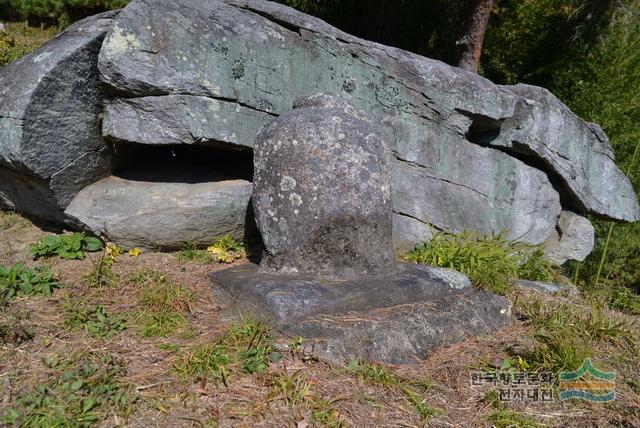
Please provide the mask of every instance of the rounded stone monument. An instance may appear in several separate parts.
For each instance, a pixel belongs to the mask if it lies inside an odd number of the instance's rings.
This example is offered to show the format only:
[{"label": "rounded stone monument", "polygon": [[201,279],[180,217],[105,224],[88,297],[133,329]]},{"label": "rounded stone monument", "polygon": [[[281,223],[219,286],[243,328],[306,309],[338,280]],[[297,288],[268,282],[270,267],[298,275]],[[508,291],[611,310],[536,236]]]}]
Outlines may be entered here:
[{"label": "rounded stone monument", "polygon": [[304,337],[304,351],[336,363],[351,359],[375,360],[395,364],[412,362],[442,345],[452,343],[469,334],[485,334],[507,323],[510,318],[510,303],[502,297],[474,289],[466,276],[453,270],[395,261],[392,244],[392,207],[390,197],[389,150],[382,130],[370,122],[344,100],[328,93],[296,99],[293,110],[279,117],[259,132],[255,146],[253,203],[256,221],[266,248],[260,266],[248,263],[210,273],[217,298],[228,301],[231,312],[246,313],[265,319],[288,337]]},{"label": "rounded stone monument", "polygon": [[253,201],[256,220],[264,242],[265,250],[260,268],[262,272],[285,274],[313,274],[321,277],[344,278],[381,274],[390,271],[394,265],[392,230],[392,208],[390,186],[390,152],[383,132],[379,127],[368,121],[342,98],[329,94],[317,94],[296,99],[293,110],[279,117],[260,131],[257,138],[254,155],[254,186]]}]

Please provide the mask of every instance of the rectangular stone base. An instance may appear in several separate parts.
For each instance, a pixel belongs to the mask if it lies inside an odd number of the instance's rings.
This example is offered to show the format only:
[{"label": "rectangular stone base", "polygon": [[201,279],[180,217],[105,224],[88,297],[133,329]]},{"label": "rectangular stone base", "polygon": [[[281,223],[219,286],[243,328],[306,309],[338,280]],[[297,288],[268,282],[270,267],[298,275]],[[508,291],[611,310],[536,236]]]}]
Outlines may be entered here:
[{"label": "rectangular stone base", "polygon": [[464,275],[451,270],[412,264],[401,264],[395,272],[381,277],[369,277],[348,281],[328,281],[317,278],[273,275],[259,273],[256,265],[246,264],[209,274],[216,292],[227,294],[233,298],[233,307],[247,314],[265,319],[279,332],[291,337],[302,336],[304,349],[323,359],[338,363],[354,358],[397,364],[409,363],[424,358],[437,347],[457,342],[470,335],[487,334],[505,325],[510,319],[511,303],[503,297],[474,289]]}]

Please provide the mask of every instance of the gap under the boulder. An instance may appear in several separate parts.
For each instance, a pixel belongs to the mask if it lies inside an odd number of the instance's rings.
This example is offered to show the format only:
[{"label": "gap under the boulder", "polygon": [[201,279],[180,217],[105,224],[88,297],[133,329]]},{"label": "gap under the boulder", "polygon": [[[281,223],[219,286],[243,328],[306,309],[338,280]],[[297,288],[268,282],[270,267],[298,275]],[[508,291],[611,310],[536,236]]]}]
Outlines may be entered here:
[{"label": "gap under the boulder", "polygon": [[96,232],[104,238],[127,248],[135,247],[166,250],[179,248],[188,245],[204,246],[223,235],[229,234],[239,240],[252,233],[255,227],[249,208],[252,189],[252,151],[221,150],[210,146],[148,146],[137,144],[118,145],[114,146],[115,160],[113,175],[86,187],[74,199],[65,212],[70,217],[80,226]]}]

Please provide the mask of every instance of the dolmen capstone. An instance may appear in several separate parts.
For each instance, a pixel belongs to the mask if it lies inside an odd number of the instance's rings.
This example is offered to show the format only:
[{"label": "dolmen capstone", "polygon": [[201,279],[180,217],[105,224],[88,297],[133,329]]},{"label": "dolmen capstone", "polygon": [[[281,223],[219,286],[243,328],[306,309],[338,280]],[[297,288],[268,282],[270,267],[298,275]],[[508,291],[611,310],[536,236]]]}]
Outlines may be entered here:
[{"label": "dolmen capstone", "polygon": [[506,238],[545,246],[548,256],[556,262],[583,258],[592,250],[594,230],[585,216],[631,222],[640,219],[640,210],[634,188],[615,163],[614,153],[599,126],[583,121],[547,90],[529,85],[499,86],[480,76],[428,58],[354,37],[302,12],[265,0],[133,0],[121,11],[96,16],[74,24],[36,52],[0,70],[0,206],[63,227],[87,230],[125,246],[170,249],[192,242],[205,245],[224,233],[241,239],[254,231],[251,205],[254,138],[261,127],[290,110],[295,98],[312,93],[333,91],[379,124],[391,146],[391,194],[394,248],[403,252],[431,236],[432,229],[453,232],[470,230],[485,234],[505,232]]},{"label": "dolmen capstone", "polygon": [[396,262],[392,242],[392,222],[390,149],[383,130],[341,98],[325,93],[308,96],[295,101],[293,110],[280,116],[260,130],[255,145],[253,206],[258,227],[264,242],[264,253],[260,265],[246,264],[210,274],[216,295],[231,297],[233,309],[263,317],[284,335],[304,337],[304,349],[326,360],[340,363],[355,358],[402,364],[426,357],[436,347],[456,342],[469,335],[490,333],[510,320],[510,302],[503,297],[474,289],[467,277],[453,270]]}]

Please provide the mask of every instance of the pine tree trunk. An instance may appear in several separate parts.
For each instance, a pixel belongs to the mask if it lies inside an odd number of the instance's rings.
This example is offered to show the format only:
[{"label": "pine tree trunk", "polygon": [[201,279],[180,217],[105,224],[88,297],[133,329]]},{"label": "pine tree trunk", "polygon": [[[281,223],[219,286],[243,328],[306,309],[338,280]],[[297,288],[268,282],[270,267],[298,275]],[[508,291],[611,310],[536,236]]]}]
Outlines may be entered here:
[{"label": "pine tree trunk", "polygon": [[484,37],[493,4],[493,0],[467,0],[468,4],[466,22],[464,35],[458,42],[461,52],[460,59],[458,65],[461,68],[477,73],[480,61]]}]

